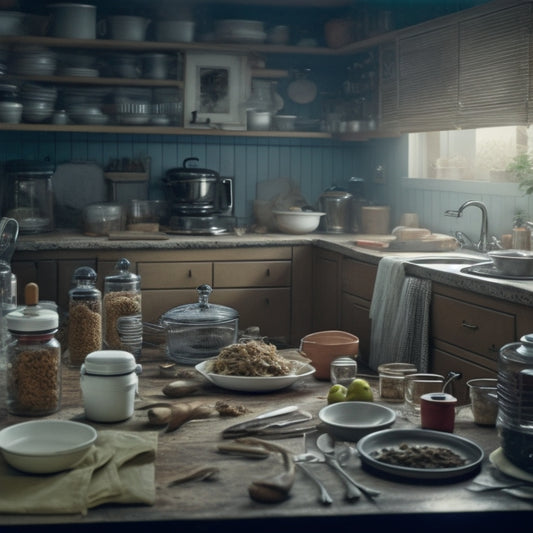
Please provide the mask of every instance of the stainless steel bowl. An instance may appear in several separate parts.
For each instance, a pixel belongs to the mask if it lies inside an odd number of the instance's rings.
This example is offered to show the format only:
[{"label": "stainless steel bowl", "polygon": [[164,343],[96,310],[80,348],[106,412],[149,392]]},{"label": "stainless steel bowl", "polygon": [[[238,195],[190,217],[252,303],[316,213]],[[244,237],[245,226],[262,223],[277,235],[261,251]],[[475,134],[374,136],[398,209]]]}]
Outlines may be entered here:
[{"label": "stainless steel bowl", "polygon": [[533,276],[533,251],[508,249],[510,250],[502,250],[492,251],[488,253],[494,264],[497,270],[506,275],[520,277],[528,277]]}]

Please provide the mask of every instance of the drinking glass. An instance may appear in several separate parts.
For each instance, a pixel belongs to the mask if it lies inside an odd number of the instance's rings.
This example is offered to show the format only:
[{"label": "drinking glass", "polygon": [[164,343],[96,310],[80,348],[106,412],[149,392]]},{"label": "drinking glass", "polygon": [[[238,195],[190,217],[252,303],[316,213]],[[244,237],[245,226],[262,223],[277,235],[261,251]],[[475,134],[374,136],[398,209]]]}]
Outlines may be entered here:
[{"label": "drinking glass", "polygon": [[420,399],[422,395],[435,392],[441,392],[444,384],[444,378],[442,375],[425,373],[416,373],[405,376],[405,416],[411,421],[416,422],[420,422]]},{"label": "drinking glass", "polygon": [[330,366],[330,379],[332,384],[339,384],[348,387],[357,376],[357,362],[353,359],[349,357],[340,357],[334,360],[333,360]]}]

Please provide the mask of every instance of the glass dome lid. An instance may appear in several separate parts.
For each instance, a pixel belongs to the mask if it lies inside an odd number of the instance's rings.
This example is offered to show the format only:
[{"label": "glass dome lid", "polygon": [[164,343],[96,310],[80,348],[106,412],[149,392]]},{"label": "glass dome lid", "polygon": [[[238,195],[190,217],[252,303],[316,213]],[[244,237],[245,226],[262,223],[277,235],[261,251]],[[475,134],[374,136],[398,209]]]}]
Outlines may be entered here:
[{"label": "glass dome lid", "polygon": [[187,324],[204,324],[209,325],[223,323],[238,319],[239,315],[235,309],[226,306],[209,303],[208,299],[213,289],[209,285],[205,284],[197,288],[199,296],[198,303],[182,305],[171,309],[163,314],[160,318],[160,323]]}]

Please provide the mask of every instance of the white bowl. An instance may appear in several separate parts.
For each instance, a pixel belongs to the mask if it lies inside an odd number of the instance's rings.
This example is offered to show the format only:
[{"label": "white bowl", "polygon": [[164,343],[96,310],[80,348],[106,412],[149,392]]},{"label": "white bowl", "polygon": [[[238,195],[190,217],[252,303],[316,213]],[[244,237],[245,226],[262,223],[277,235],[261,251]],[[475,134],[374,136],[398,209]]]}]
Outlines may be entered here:
[{"label": "white bowl", "polygon": [[326,428],[327,433],[339,440],[351,442],[356,442],[361,438],[371,433],[388,428],[395,422],[396,416],[395,411],[386,406],[372,402],[345,401],[324,406],[317,415]]},{"label": "white bowl", "polygon": [[84,456],[97,437],[97,433],[95,429],[86,424],[71,421],[57,420],[39,420],[19,423],[8,427],[0,431],[0,448],[5,459],[10,465],[19,470],[29,473],[43,474],[63,471],[70,468]]},{"label": "white bowl", "polygon": [[283,211],[273,210],[274,219],[279,230],[284,233],[293,234],[305,234],[310,233],[316,230],[319,224],[321,216],[326,214],[322,212],[308,211]]},{"label": "white bowl", "polygon": [[22,111],[23,105],[17,102],[10,102],[6,101],[4,102],[0,102],[0,122],[9,123],[20,123],[22,115]]},{"label": "white bowl", "polygon": [[499,250],[487,252],[490,258],[491,258],[497,270],[501,272],[505,275],[512,276],[521,277],[533,276],[533,251],[508,249],[510,250]]}]

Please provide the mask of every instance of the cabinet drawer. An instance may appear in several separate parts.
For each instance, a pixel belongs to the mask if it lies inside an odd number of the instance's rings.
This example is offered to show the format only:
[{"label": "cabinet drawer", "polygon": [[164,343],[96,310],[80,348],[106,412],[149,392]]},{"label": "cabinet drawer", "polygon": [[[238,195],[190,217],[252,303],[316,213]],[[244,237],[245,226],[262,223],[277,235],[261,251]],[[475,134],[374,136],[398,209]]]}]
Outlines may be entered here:
[{"label": "cabinet drawer", "polygon": [[438,294],[433,294],[431,318],[431,328],[433,337],[493,359],[495,354],[505,344],[513,341],[515,337],[515,316],[507,313],[463,302]]},{"label": "cabinet drawer", "polygon": [[225,287],[281,287],[290,285],[291,277],[291,261],[251,261],[249,262],[215,262],[213,272],[213,279],[214,287],[218,288]]},{"label": "cabinet drawer", "polygon": [[164,289],[195,288],[203,284],[212,284],[212,262],[159,262],[157,263],[137,263],[137,271],[141,278],[141,289]]},{"label": "cabinet drawer", "polygon": [[349,259],[344,259],[342,269],[342,290],[365,299],[371,301],[377,273],[377,266],[362,262]]}]

